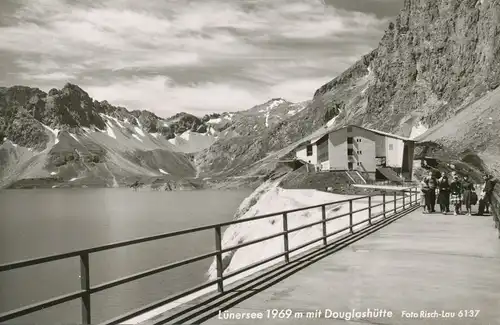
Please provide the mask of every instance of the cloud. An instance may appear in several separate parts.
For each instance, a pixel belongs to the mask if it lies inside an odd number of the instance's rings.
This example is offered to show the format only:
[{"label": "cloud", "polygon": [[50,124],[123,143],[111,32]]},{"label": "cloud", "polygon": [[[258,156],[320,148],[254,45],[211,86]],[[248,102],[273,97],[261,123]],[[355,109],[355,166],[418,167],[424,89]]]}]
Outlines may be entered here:
[{"label": "cloud", "polygon": [[0,55],[6,64],[1,67],[9,84],[23,84],[48,89],[61,86],[69,81],[79,84],[97,99],[124,105],[132,109],[150,109],[161,115],[168,115],[180,111],[202,112],[246,109],[275,96],[298,101],[309,99],[314,90],[338,74],[376,45],[387,23],[387,17],[361,10],[353,10],[353,3],[365,3],[360,0],[349,0],[349,10],[342,7],[326,6],[319,0],[249,0],[245,1],[219,0],[196,1],[188,0],[151,1],[114,0],[81,2],[65,0],[20,0],[14,8],[10,3],[8,18],[0,15]]},{"label": "cloud", "polygon": [[187,111],[201,115],[209,112],[220,111],[232,111],[242,109],[247,109],[249,104],[254,105],[261,103],[267,97],[262,95],[255,97],[255,93],[247,88],[228,84],[219,84],[208,82],[200,83],[189,85],[179,85],[174,83],[170,78],[163,76],[156,76],[149,78],[134,78],[118,81],[109,86],[99,87],[88,85],[83,87],[92,95],[101,98],[105,98],[111,102],[124,106],[133,106],[137,108],[142,108],[155,107],[157,111],[179,111],[179,107],[182,107],[181,111]]}]

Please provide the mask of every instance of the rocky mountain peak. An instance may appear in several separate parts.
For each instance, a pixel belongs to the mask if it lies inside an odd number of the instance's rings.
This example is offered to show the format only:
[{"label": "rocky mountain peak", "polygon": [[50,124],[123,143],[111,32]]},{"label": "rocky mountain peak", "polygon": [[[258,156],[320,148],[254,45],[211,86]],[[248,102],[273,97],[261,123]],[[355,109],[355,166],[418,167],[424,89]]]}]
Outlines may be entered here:
[{"label": "rocky mountain peak", "polygon": [[267,103],[278,102],[287,102],[285,99],[281,98],[274,98],[270,99]]},{"label": "rocky mountain peak", "polygon": [[403,9],[394,22],[390,23],[376,50],[367,55],[342,74],[316,91],[315,98],[327,104],[332,99],[346,106],[346,115],[338,121],[374,125],[387,131],[400,132],[400,125],[411,119],[415,119],[430,127],[452,116],[461,109],[500,84],[500,44],[496,40],[500,38],[500,4],[496,1],[426,1],[406,0]]},{"label": "rocky mountain peak", "polygon": [[81,88],[77,85],[76,84],[66,83],[62,89],[61,90],[62,93],[78,93],[83,98],[89,97],[88,93]]}]

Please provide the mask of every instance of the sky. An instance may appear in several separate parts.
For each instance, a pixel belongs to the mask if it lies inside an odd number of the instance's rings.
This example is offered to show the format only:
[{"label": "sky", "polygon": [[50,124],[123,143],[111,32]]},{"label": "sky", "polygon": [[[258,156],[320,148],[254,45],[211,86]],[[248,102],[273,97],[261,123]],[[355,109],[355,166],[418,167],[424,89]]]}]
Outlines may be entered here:
[{"label": "sky", "polygon": [[61,88],[68,82],[77,84],[94,98],[132,109],[148,109],[162,116],[168,116],[183,111],[201,116],[213,112],[236,111],[246,109],[274,98],[282,98],[294,102],[309,100],[316,89],[336,76],[377,46],[388,24],[401,10],[404,0],[147,0],[0,0],[0,86],[26,85],[47,91],[53,88]]}]

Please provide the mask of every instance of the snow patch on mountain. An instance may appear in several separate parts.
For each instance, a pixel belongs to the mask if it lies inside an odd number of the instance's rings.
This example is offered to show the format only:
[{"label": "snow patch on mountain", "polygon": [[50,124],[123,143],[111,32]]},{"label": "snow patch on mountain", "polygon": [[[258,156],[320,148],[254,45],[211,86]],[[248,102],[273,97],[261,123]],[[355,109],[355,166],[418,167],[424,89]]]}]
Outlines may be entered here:
[{"label": "snow patch on mountain", "polygon": [[326,123],[326,127],[330,127],[333,126],[337,119],[339,115],[336,116],[331,119]]},{"label": "snow patch on mountain", "polygon": [[132,134],[132,138],[133,137],[139,141],[142,142],[144,142],[138,135],[134,134]]},{"label": "snow patch on mountain", "polygon": [[109,137],[110,136],[112,138],[117,139],[115,132],[114,133],[113,128],[111,124],[107,121],[106,122],[106,127],[107,125],[106,131]]},{"label": "snow patch on mountain", "polygon": [[269,118],[270,114],[269,109],[266,113],[265,118],[265,123],[266,127],[269,127]]},{"label": "snow patch on mountain", "polygon": [[216,136],[208,133],[203,134],[189,131],[187,131],[182,134],[175,137],[175,138],[167,140],[172,144],[180,151],[186,153],[192,153],[199,152],[211,146],[216,140]]},{"label": "snow patch on mountain", "polygon": [[279,100],[274,100],[268,107],[268,111],[273,109],[282,104],[286,102],[282,99],[277,99]]},{"label": "snow patch on mountain", "polygon": [[76,135],[72,133],[69,133],[72,138],[79,142],[80,142],[80,141]]},{"label": "snow patch on mountain", "polygon": [[137,123],[138,127],[142,129],[142,125],[139,119],[137,118],[135,118],[135,119]]},{"label": "snow patch on mountain", "polygon": [[222,119],[220,118],[213,118],[206,122],[208,124],[218,124],[222,122]]},{"label": "snow patch on mountain", "polygon": [[134,127],[135,132],[137,132],[140,136],[145,137],[145,134],[142,129],[138,127]]},{"label": "snow patch on mountain", "polygon": [[44,128],[45,128],[51,132],[54,136],[55,140],[54,138],[54,141],[56,145],[59,141],[58,137],[60,130],[56,129],[53,129],[48,126],[44,124],[42,124]]},{"label": "snow patch on mountain", "polygon": [[425,134],[423,133],[427,132],[428,128],[424,126],[420,121],[418,124],[412,127],[409,139],[414,139],[419,136]]}]

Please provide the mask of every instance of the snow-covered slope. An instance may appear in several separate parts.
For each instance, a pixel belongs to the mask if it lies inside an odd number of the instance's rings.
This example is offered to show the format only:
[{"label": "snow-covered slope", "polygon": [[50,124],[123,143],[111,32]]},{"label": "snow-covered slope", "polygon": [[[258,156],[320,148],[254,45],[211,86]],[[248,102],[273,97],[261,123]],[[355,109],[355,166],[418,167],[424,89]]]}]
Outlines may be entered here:
[{"label": "snow-covered slope", "polygon": [[163,170],[175,178],[189,178],[195,176],[195,170],[187,156],[182,153],[165,138],[156,138],[150,134],[141,131],[131,125],[119,123],[108,116],[103,116],[106,126],[104,130],[92,129],[84,129],[76,133],[65,131],[55,131],[47,128],[46,135],[49,139],[44,149],[34,148],[29,148],[16,144],[9,140],[0,145],[0,160],[2,164],[0,171],[0,186],[29,187],[93,186],[103,186],[112,187],[129,185],[134,179],[162,177],[166,174],[159,171]]},{"label": "snow-covered slope", "polygon": [[195,153],[203,150],[209,147],[216,141],[216,137],[208,132],[203,134],[189,131],[187,131],[171,139],[168,140],[176,149],[182,152],[189,153]]},{"label": "snow-covered slope", "polygon": [[[353,196],[339,195],[313,190],[292,190],[279,188],[276,183],[266,183],[242,204],[236,219],[244,219],[266,214],[301,208],[326,203],[344,200]],[[222,247],[226,248],[275,234],[283,231],[283,217],[281,214],[274,217],[233,225],[224,232]],[[247,246],[225,254],[223,258],[226,267],[223,273],[227,274],[238,270],[244,267],[283,252],[283,237],[278,237],[256,244]],[[322,216],[321,208],[315,208],[288,214],[288,230],[321,220]],[[289,245],[290,249],[322,236],[322,224],[291,233],[289,237]],[[327,205],[327,218],[347,213],[349,212],[349,203]],[[327,222],[327,232],[331,233],[350,225],[348,216]],[[252,273],[284,260],[284,258],[280,258],[252,270],[242,273],[242,277]],[[368,203],[368,199],[361,199],[353,202],[354,211],[366,207]],[[367,210],[354,214],[354,223],[368,218]],[[216,278],[216,266],[214,260],[207,274],[211,280]],[[322,245],[322,241],[291,253],[291,257],[315,246]],[[372,199],[373,204],[382,203],[382,197]],[[378,213],[382,211],[382,206],[373,209],[373,213]],[[253,206],[249,206],[250,202],[256,202]],[[330,240],[335,239],[334,235]]]}]

